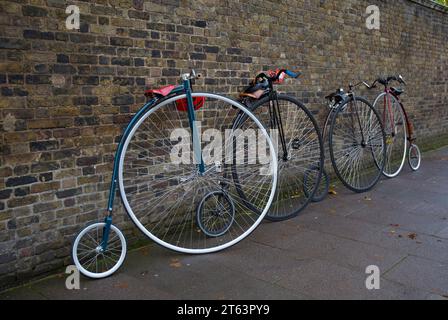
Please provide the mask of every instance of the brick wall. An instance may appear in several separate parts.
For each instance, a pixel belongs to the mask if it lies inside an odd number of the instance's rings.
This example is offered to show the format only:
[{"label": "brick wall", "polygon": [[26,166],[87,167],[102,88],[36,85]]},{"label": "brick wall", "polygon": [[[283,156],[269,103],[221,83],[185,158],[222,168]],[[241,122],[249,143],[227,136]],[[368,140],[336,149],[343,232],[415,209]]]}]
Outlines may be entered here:
[{"label": "brick wall", "polygon": [[[300,82],[290,80],[281,89],[295,94],[317,113],[321,121],[325,113],[324,96],[338,87],[360,79],[373,80],[376,75],[401,72],[409,82],[404,100],[407,105],[422,143],[448,133],[448,11],[427,1],[321,0],[270,1],[266,0],[109,0],[87,1],[37,0],[2,1],[0,9],[0,287],[45,274],[70,263],[69,250],[74,235],[88,222],[102,217],[106,204],[114,151],[122,127],[145,100],[143,94],[145,87],[177,82],[180,74],[194,67],[205,76],[199,83],[202,89],[234,95],[260,70],[283,66],[300,69],[305,73]],[[70,4],[77,4],[81,11],[81,26],[79,31],[68,31],[65,27],[65,8]],[[371,4],[379,5],[381,12],[381,31],[369,30],[365,27],[366,7]],[[132,243],[139,235],[126,219],[117,199],[115,223],[125,229]]]}]

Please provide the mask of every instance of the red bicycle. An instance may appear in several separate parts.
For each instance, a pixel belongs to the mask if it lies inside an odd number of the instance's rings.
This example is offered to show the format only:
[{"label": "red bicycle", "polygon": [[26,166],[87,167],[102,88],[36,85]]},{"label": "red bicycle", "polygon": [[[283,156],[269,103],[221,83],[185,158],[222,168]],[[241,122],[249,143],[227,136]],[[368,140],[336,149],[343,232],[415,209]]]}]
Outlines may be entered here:
[{"label": "red bicycle", "polygon": [[401,88],[393,87],[390,84],[394,81],[406,86],[406,83],[401,75],[396,76],[390,76],[386,78],[379,78],[375,80],[373,86],[378,83],[384,86],[384,92],[380,93],[375,100],[374,105],[375,109],[380,113],[386,135],[386,163],[382,173],[389,178],[395,178],[402,170],[406,159],[407,151],[408,153],[408,162],[412,170],[415,171],[419,169],[421,164],[421,153],[419,148],[415,143],[414,128],[402,103],[399,96],[405,91]]}]

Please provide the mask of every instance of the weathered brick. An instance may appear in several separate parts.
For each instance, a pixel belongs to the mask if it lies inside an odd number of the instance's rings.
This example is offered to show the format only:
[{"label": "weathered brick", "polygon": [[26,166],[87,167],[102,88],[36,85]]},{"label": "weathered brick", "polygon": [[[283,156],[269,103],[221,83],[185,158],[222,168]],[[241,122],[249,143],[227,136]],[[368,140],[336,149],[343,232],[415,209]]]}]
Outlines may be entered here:
[{"label": "weathered brick", "polygon": [[8,187],[12,187],[30,184],[36,182],[37,182],[37,178],[33,176],[22,176],[20,177],[12,177],[6,180],[6,186]]},{"label": "weathered brick", "polygon": [[60,166],[58,162],[54,161],[50,161],[48,162],[41,162],[35,163],[31,165],[31,172],[34,173],[38,173],[43,172],[56,170],[60,168]]},{"label": "weathered brick", "polygon": [[193,60],[206,60],[207,57],[206,54],[198,53],[190,53],[190,59]]},{"label": "weathered brick", "polygon": [[73,104],[76,105],[97,105],[98,103],[98,97],[94,96],[81,96],[79,97],[75,97],[73,100]]},{"label": "weathered brick", "polygon": [[24,75],[19,75],[9,74],[8,76],[8,80],[9,84],[24,84]]},{"label": "weathered brick", "polygon": [[47,182],[53,180],[53,172],[45,172],[47,173],[43,173],[39,174],[39,181],[43,182]]},{"label": "weathered brick", "polygon": [[100,159],[96,156],[92,156],[90,157],[86,157],[78,158],[76,161],[77,166],[89,166],[94,165],[98,163]]},{"label": "weathered brick", "polygon": [[27,75],[26,78],[26,83],[29,84],[51,84],[50,76],[46,75]]},{"label": "weathered brick", "polygon": [[36,213],[42,213],[42,212],[55,210],[60,207],[61,207],[61,203],[59,202],[51,202],[49,203],[39,203],[34,205],[33,208],[33,212]]},{"label": "weathered brick", "polygon": [[14,191],[14,196],[17,197],[22,197],[27,195],[30,194],[30,187],[19,187],[21,188],[16,188]]},{"label": "weathered brick", "polygon": [[112,37],[110,39],[110,45],[115,46],[125,46],[129,47],[133,46],[133,40],[128,38]]},{"label": "weathered brick", "polygon": [[39,183],[31,185],[30,193],[41,193],[49,191],[57,191],[60,187],[60,183],[59,181],[55,181],[53,182],[43,183]]},{"label": "weathered brick", "polygon": [[84,44],[89,43],[95,43],[95,37],[92,35],[83,34],[77,33],[79,34],[72,33],[69,35],[70,41],[71,41],[75,43],[80,43]]},{"label": "weathered brick", "polygon": [[149,20],[150,16],[150,14],[149,12],[145,12],[133,10],[129,10],[128,13],[129,18],[133,19],[148,20]]},{"label": "weathered brick", "polygon": [[71,188],[73,189],[69,189],[56,192],[56,196],[60,199],[76,196],[75,195],[81,194],[82,190],[82,188]]},{"label": "weathered brick", "polygon": [[42,17],[47,16],[48,12],[45,8],[27,5],[22,7],[22,11],[24,16],[38,17]]},{"label": "weathered brick", "polygon": [[129,66],[132,65],[132,61],[131,58],[114,58],[116,57],[112,58],[111,63],[113,65]]},{"label": "weathered brick", "polygon": [[4,38],[0,38],[0,48],[7,49],[28,49],[31,47],[30,44],[25,41],[21,39]]},{"label": "weathered brick", "polygon": [[0,200],[8,199],[11,195],[13,190],[11,189],[3,189],[5,190],[0,190]]},{"label": "weathered brick", "polygon": [[58,141],[36,141],[30,143],[30,151],[39,151],[54,150],[58,149],[59,145]]},{"label": "weathered brick", "polygon": [[34,203],[37,202],[38,198],[37,196],[33,195],[24,197],[17,198],[13,198],[7,201],[8,208],[13,208],[17,207],[26,206]]},{"label": "weathered brick", "polygon": [[112,98],[112,104],[115,105],[129,105],[134,103],[134,97],[131,95],[119,95],[121,96],[116,96]]},{"label": "weathered brick", "polygon": [[73,83],[79,85],[98,85],[99,83],[99,77],[97,76],[74,76],[73,79]]},{"label": "weathered brick", "polygon": [[77,71],[75,67],[71,65],[63,64],[54,64],[51,69],[53,74],[75,74]]},{"label": "weathered brick", "polygon": [[37,129],[56,128],[64,128],[69,126],[73,124],[73,120],[68,118],[66,119],[52,119],[32,120],[28,121],[28,128],[31,129]]}]

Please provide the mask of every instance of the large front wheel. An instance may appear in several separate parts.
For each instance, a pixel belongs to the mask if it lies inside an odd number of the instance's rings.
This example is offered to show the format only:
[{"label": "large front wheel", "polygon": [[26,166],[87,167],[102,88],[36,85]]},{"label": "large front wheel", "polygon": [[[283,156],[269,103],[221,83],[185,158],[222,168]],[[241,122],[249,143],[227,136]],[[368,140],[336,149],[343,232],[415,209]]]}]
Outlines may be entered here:
[{"label": "large front wheel", "polygon": [[[180,108],[185,100],[185,95],[176,96],[161,102],[142,115],[134,125],[125,140],[119,161],[119,187],[123,203],[131,219],[144,234],[159,244],[173,250],[186,253],[199,254],[219,251],[239,242],[251,233],[263,219],[273,200],[277,181],[277,161],[273,144],[267,132],[259,121],[246,107],[235,101],[219,95],[204,93],[194,93],[193,98],[204,101],[196,107],[194,126],[184,108]],[[238,193],[230,171],[233,164],[242,172],[238,185],[249,191],[250,203],[261,209],[258,213],[251,210],[245,200]],[[245,113],[244,126],[245,130],[234,130],[232,121],[238,113]],[[209,195],[225,195],[225,208],[232,208],[226,211],[221,203]],[[233,163],[235,152],[237,156]]]},{"label": "large front wheel", "polygon": [[380,115],[386,136],[386,159],[383,173],[386,177],[393,178],[397,176],[401,171],[404,165],[406,159],[408,138],[407,137],[406,118],[399,102],[392,94],[382,93],[376,99],[374,103],[374,107]]},{"label": "large front wheel", "polygon": [[348,100],[338,107],[332,118],[329,136],[330,157],[336,174],[338,177],[347,188],[358,193],[367,191],[374,187],[381,177],[384,168],[386,152],[385,143],[385,136],[381,120],[379,114],[367,100],[359,97],[355,97]]},{"label": "large front wheel", "polygon": [[[322,138],[317,122],[309,110],[299,101],[293,97],[287,95],[279,94],[274,98],[267,96],[257,101],[251,106],[251,110],[264,126],[270,130],[271,137],[277,150],[278,164],[278,178],[277,191],[270,209],[265,217],[271,221],[283,221],[297,216],[310,202],[319,186],[322,173],[324,153]],[[233,178],[238,181],[243,174],[236,166],[233,171]],[[245,199],[250,190],[238,189],[241,197]],[[244,123],[237,122],[238,128],[244,128]],[[312,168],[314,174],[308,174]]]}]

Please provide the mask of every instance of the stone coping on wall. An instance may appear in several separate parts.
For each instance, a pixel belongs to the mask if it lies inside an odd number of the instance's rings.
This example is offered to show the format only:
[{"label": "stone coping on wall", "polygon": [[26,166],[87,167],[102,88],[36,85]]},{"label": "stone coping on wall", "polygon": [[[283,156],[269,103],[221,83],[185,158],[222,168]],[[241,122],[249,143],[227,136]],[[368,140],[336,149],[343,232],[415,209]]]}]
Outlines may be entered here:
[{"label": "stone coping on wall", "polygon": [[408,0],[410,1],[421,5],[427,7],[444,13],[448,13],[448,7],[442,5],[434,1],[430,0]]}]

